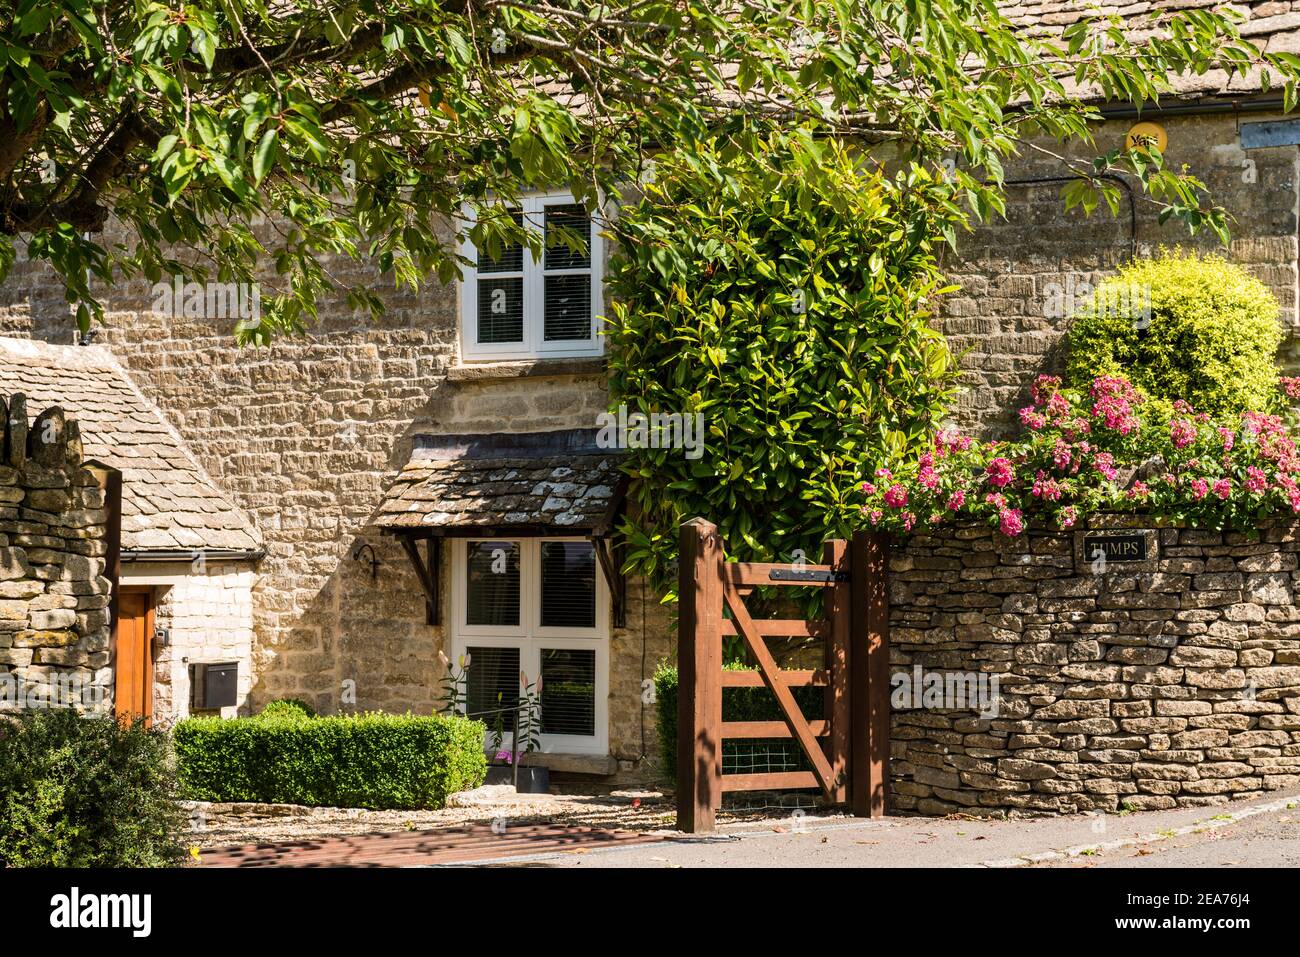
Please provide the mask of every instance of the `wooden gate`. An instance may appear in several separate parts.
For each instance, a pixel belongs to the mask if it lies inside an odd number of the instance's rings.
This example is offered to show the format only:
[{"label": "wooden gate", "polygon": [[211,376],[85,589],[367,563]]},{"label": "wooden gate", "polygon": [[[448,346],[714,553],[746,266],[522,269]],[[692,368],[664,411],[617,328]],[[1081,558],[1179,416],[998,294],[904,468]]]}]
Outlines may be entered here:
[{"label": "wooden gate", "polygon": [[[885,812],[889,726],[888,609],[885,572],[887,541],[880,533],[857,533],[850,544],[838,539],[826,543],[821,565],[803,565],[727,562],[716,526],[700,517],[683,524],[680,529],[677,820],[679,830],[692,833],[712,831],[723,792],[819,787],[830,801],[848,804],[856,816],[881,817]],[[811,766],[811,771],[723,774],[722,740],[794,738]],[[825,620],[752,619],[744,601],[757,585],[825,588]],[[723,722],[722,688],[765,686],[774,696],[783,718],[779,721]],[[814,671],[779,669],[765,641],[771,637],[817,638],[825,649],[824,666]],[[758,667],[757,672],[723,670],[723,636],[740,636]],[[805,686],[825,687],[825,719],[809,721],[803,714],[790,689]]]}]

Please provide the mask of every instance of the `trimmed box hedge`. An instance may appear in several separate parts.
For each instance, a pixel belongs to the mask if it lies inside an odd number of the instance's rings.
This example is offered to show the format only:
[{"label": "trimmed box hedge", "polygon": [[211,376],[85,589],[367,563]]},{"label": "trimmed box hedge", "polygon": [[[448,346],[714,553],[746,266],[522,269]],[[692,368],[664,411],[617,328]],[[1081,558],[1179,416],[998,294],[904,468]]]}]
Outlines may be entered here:
[{"label": "trimmed box hedge", "polygon": [[[812,770],[798,743],[790,739],[723,739],[723,773]],[[677,747],[678,672],[676,667],[665,662],[658,667],[654,676],[659,754],[663,772],[669,781],[675,783]],[[722,717],[724,721],[758,721],[781,720],[782,714],[774,696],[764,687],[723,688]],[[815,685],[790,689],[805,718],[816,720],[824,717],[824,689]],[[756,670],[740,662],[728,662],[723,669],[733,671]]]},{"label": "trimmed box hedge", "polygon": [[480,786],[486,776],[483,723],[455,716],[423,716],[374,713],[320,717],[276,711],[251,718],[190,718],[177,723],[174,734],[179,774],[185,796],[196,800],[261,802],[377,809],[429,809],[443,807],[447,794]]}]

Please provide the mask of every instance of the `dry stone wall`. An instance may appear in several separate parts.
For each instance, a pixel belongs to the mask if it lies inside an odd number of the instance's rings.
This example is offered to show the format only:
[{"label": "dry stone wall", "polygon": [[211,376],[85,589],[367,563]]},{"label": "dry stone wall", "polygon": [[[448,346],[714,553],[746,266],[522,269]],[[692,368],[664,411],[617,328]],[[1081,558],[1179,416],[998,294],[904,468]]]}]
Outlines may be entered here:
[{"label": "dry stone wall", "polygon": [[0,463],[0,711],[59,705],[91,710],[112,708],[109,616],[110,582],[103,576],[107,526],[103,493],[94,474],[83,465],[79,429],[56,407],[43,411],[29,427],[25,398],[18,394],[0,402],[5,424]]},{"label": "dry stone wall", "polygon": [[[956,527],[896,544],[891,563],[891,661],[895,695],[891,739],[892,806],[897,810],[934,814],[1058,813],[1198,806],[1300,786],[1300,609],[1296,605],[1300,524],[1268,527],[1257,537],[1197,529],[1121,527],[1132,522],[1111,522],[1105,527],[1066,532],[1035,528],[1012,540],[981,526]],[[997,693],[933,698],[904,694],[936,674],[945,686]],[[1128,552],[1133,561],[1100,561],[1102,555]]]}]

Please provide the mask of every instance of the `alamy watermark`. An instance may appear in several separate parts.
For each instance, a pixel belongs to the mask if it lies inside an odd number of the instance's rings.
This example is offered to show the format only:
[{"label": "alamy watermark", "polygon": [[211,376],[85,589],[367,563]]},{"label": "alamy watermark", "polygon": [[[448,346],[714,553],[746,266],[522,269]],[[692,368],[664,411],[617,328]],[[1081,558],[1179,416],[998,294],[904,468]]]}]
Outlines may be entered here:
[{"label": "alamy watermark", "polygon": [[696,460],[702,457],[704,449],[704,418],[702,413],[629,412],[625,404],[620,404],[616,412],[605,412],[597,415],[596,422],[599,430],[596,439],[597,447],[604,449],[684,449],[686,459]]},{"label": "alamy watermark", "polygon": [[921,665],[915,665],[910,672],[897,672],[891,676],[891,706],[899,710],[976,710],[982,718],[997,718],[1000,710],[999,677],[981,672],[925,671]]},{"label": "alamy watermark", "polygon": [[1045,318],[1064,319],[1083,313],[1130,319],[1138,330],[1149,328],[1152,313],[1150,285],[1137,283],[1107,284],[1099,288],[1086,279],[1073,273],[1067,274],[1063,283],[1051,282],[1043,286]]},{"label": "alamy watermark", "polygon": [[106,689],[103,684],[97,684],[88,676],[78,673],[52,674],[47,681],[28,681],[20,676],[7,673],[0,675],[0,711],[70,708],[96,713],[106,710]]},{"label": "alamy watermark", "polygon": [[153,299],[152,311],[155,316],[169,318],[236,319],[244,329],[256,328],[261,322],[261,292],[258,283],[214,282],[202,283],[184,280],[182,276],[175,275],[170,283],[164,282],[154,283],[151,292]]}]

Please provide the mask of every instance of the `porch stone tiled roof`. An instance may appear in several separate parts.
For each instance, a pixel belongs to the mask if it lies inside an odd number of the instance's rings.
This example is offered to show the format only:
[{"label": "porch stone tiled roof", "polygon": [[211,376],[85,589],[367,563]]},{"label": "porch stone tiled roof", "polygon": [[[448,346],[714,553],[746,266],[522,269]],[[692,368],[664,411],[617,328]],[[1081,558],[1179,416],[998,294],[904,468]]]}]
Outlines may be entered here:
[{"label": "porch stone tiled roof", "polygon": [[260,550],[261,535],[245,513],[238,509],[199,465],[157,407],[142,395],[108,350],[98,347],[58,346],[31,340],[0,337],[0,394],[24,393],[30,415],[56,405],[79,424],[86,459],[95,459],[122,472],[122,547],[125,552],[137,551]]},{"label": "porch stone tiled roof", "polygon": [[391,531],[424,529],[445,532],[453,528],[510,528],[575,532],[603,530],[616,504],[621,487],[616,450],[596,448],[593,430],[568,430],[538,433],[417,436],[411,459],[397,476],[380,507],[375,524]]}]

